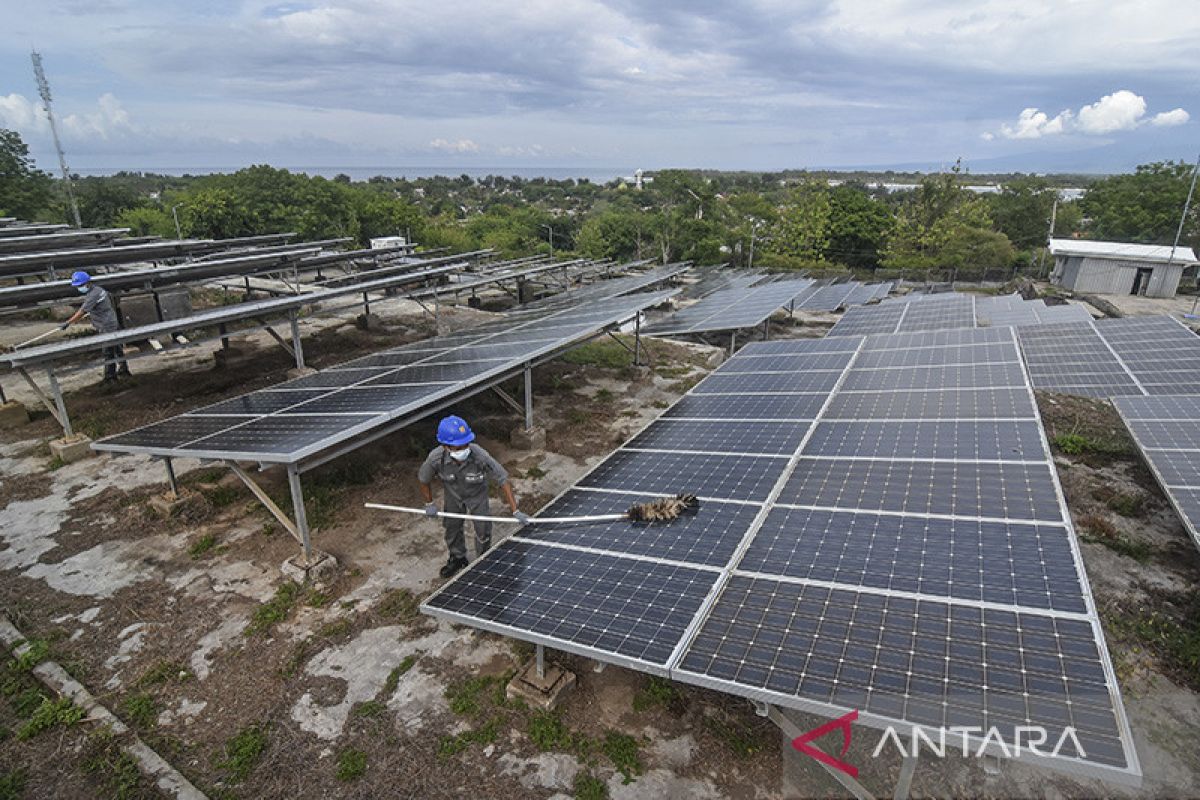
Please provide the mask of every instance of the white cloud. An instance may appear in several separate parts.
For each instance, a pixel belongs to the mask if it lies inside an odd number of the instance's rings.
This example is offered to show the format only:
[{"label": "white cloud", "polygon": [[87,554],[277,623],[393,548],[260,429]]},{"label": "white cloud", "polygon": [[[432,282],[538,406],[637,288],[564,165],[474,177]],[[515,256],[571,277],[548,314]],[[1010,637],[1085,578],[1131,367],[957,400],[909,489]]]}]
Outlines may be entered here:
[{"label": "white cloud", "polygon": [[1146,112],[1146,102],[1144,98],[1128,90],[1119,90],[1110,95],[1106,95],[1093,104],[1083,106],[1078,113],[1078,128],[1081,132],[1089,134],[1102,134],[1135,129]]},{"label": "white cloud", "polygon": [[1144,97],[1123,89],[1104,96],[1094,103],[1082,106],[1076,113],[1067,108],[1053,118],[1035,107],[1028,107],[1021,111],[1015,125],[1001,124],[998,135],[1007,139],[1034,139],[1071,133],[1090,135],[1100,135],[1133,130],[1145,124],[1161,127],[1185,124],[1191,117],[1182,107],[1146,118],[1147,105]]},{"label": "white cloud", "polygon": [[13,93],[5,96],[0,96],[0,127],[11,129],[22,133],[39,132],[48,128],[46,119],[39,106],[31,100],[20,94]]},{"label": "white cloud", "polygon": [[1177,108],[1170,111],[1157,114],[1148,122],[1152,125],[1164,127],[1186,124],[1190,118],[1189,112],[1181,108]]},{"label": "white cloud", "polygon": [[468,139],[462,139],[451,141],[441,138],[437,138],[429,142],[430,148],[443,152],[454,153],[476,153],[480,149],[478,144],[472,140]]},{"label": "white cloud", "polygon": [[133,133],[135,130],[128,113],[117,98],[110,93],[106,93],[97,100],[97,110],[80,114],[70,114],[63,119],[64,131],[80,139],[95,137],[106,139]]}]

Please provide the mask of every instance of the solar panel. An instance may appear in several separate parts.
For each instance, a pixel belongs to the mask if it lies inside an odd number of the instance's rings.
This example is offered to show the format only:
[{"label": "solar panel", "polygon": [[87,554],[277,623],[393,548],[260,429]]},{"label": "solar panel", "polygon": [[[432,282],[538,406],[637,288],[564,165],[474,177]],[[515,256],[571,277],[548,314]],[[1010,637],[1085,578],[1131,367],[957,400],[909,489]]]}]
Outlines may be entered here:
[{"label": "solar panel", "polygon": [[[220,408],[221,415],[242,408],[264,409],[256,415],[243,417],[191,415],[170,419],[94,443],[94,449],[171,456],[189,455],[218,459],[256,460],[273,463],[294,463],[338,443],[378,428],[439,399],[447,398],[486,379],[502,375],[544,355],[550,354],[669,297],[671,292],[596,300],[583,307],[541,309],[521,316],[519,323],[501,319],[464,333],[435,338],[391,350],[388,354],[424,353],[422,360],[398,366],[341,366],[226,401]],[[509,357],[458,362],[459,353],[493,345],[501,345]],[[557,339],[549,339],[532,327],[543,321],[560,329]],[[212,419],[200,435],[193,435],[202,424],[195,419]]]},{"label": "solar panel", "polygon": [[654,336],[747,328],[759,325],[776,311],[808,291],[814,282],[809,279],[784,279],[747,288],[731,288],[714,292],[693,305],[679,311],[666,320],[642,328],[643,333]]},{"label": "solar panel", "polygon": [[861,285],[856,282],[831,285],[822,287],[797,304],[797,308],[807,311],[833,311],[845,304],[851,294]]},{"label": "solar panel", "polygon": [[874,306],[862,306],[849,309],[827,334],[830,337],[845,337],[894,332],[906,310],[906,305],[900,304]]},{"label": "solar panel", "polygon": [[[857,349],[853,354],[798,351],[736,356],[580,482],[547,514],[579,509],[619,509],[639,496],[694,489],[727,502],[704,501],[694,518],[639,529],[625,520],[589,530],[523,528],[516,538],[524,545],[581,548],[583,570],[610,558],[720,570],[719,578],[681,635],[671,634],[671,655],[636,668],[786,707],[833,715],[859,708],[867,725],[996,726],[1011,733],[1015,726],[1044,725],[1052,738],[1070,724],[1087,750],[1050,760],[1059,768],[1134,782],[1140,771],[1097,616],[1013,333],[986,329],[914,336],[906,349],[889,349],[895,336],[840,340]],[[770,374],[747,364],[804,372],[814,362],[844,354],[842,378],[814,407],[798,408],[781,435],[791,442],[799,430],[806,431],[789,455],[780,446],[753,456],[723,452],[762,441],[736,406],[712,422],[680,420],[677,409],[716,395],[703,391],[709,379]],[[889,370],[862,366],[865,356],[903,358],[919,352],[930,391],[848,392],[851,377]],[[487,615],[447,613],[447,606],[488,592],[472,574],[491,570],[491,553],[425,602],[424,611],[494,630]],[[517,624],[502,633],[628,665],[626,654]],[[553,616],[560,599],[515,600],[516,612]],[[538,576],[520,569],[513,583],[537,584]],[[594,493],[613,496],[612,505],[591,504]],[[879,418],[837,418],[840,409]],[[1000,382],[975,388],[960,384],[968,379]],[[931,418],[905,421],[915,409]]]},{"label": "solar panel", "polygon": [[1200,395],[1182,396],[1159,395],[1146,397],[1116,397],[1113,401],[1160,485],[1171,501],[1195,545],[1200,549],[1200,424]]},{"label": "solar panel", "polygon": [[1029,374],[1035,388],[1094,397],[1143,394],[1142,390],[1112,349],[1099,335],[1094,324],[1090,322],[1047,324],[1018,328],[1017,333]]},{"label": "solar panel", "polygon": [[1097,321],[1095,326],[1099,334],[1148,395],[1192,393],[1197,383],[1197,374],[1200,370],[1200,338],[1179,322],[1167,316],[1151,316]]}]

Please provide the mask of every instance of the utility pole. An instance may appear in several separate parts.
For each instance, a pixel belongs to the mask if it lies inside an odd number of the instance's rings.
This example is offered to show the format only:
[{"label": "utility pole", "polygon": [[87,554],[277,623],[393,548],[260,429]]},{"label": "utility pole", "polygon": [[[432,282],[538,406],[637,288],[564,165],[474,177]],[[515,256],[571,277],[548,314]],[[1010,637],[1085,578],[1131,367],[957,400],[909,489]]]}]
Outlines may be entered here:
[{"label": "utility pole", "polygon": [[[1181,237],[1182,232],[1190,206],[1192,200],[1197,179],[1197,172],[1200,171],[1200,157],[1199,155],[1193,171],[1189,189],[1174,239],[1167,264],[1172,263]],[[1197,302],[1200,301],[1200,295],[1198,295],[1194,301],[1191,314],[1195,314]],[[1197,282],[1200,283],[1200,275],[1198,275]]]},{"label": "utility pole", "polygon": [[40,96],[43,100],[44,108],[49,122],[62,176],[66,190],[75,227],[82,228],[81,220],[65,155],[58,133],[56,121],[52,112],[50,88],[44,72],[41,55],[35,51],[31,51],[31,58]]},{"label": "utility pole", "polygon": [[1041,278],[1042,268],[1044,263],[1045,253],[1050,241],[1053,237],[1055,225],[1058,200],[1056,196],[1052,208],[1052,213],[1049,225],[1047,243],[1047,247],[1043,249],[1038,266],[1037,277]]},{"label": "utility pole", "polygon": [[553,241],[554,231],[552,226],[543,224],[539,227],[546,229],[548,231],[549,239],[550,253],[550,257],[553,258],[554,250],[554,245]]}]

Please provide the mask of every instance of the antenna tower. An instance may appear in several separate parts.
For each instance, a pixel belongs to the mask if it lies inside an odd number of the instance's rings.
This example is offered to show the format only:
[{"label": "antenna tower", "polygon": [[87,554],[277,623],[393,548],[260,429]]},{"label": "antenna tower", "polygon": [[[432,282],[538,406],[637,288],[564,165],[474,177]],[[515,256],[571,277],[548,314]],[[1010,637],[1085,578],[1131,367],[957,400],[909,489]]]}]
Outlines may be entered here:
[{"label": "antenna tower", "polygon": [[81,220],[65,155],[58,133],[56,121],[52,111],[50,87],[44,72],[41,55],[35,51],[31,51],[31,58],[39,93],[43,101],[45,112],[48,118],[69,203],[75,227],[82,228]]}]

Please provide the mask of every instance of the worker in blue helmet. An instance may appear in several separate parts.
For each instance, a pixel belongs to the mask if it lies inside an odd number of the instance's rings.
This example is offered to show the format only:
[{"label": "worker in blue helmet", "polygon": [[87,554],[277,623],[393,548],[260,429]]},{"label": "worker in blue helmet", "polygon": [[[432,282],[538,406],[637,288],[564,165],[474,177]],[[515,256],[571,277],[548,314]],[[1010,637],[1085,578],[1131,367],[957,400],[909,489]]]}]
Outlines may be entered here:
[{"label": "worker in blue helmet", "polygon": [[[431,451],[419,469],[418,478],[427,513],[431,517],[438,517],[438,508],[434,500],[431,483],[436,476],[443,483],[445,512],[484,516],[489,514],[489,483],[497,484],[517,523],[526,524],[530,518],[519,510],[505,468],[482,447],[474,442],[475,437],[466,421],[459,416],[448,416],[439,423],[437,431],[438,446]],[[445,537],[450,558],[439,574],[445,578],[453,575],[468,564],[463,520],[444,517]],[[476,557],[483,555],[491,546],[491,522],[472,521],[475,534]]]},{"label": "worker in blue helmet", "polygon": [[[113,302],[105,289],[93,282],[88,272],[78,271],[72,274],[71,284],[84,298],[80,308],[67,320],[58,327],[64,330],[87,314],[93,326],[100,334],[119,330],[121,326]],[[122,346],[118,343],[103,348],[104,374],[103,382],[107,384],[115,382],[119,375],[127,376],[131,374],[125,360]]]}]

